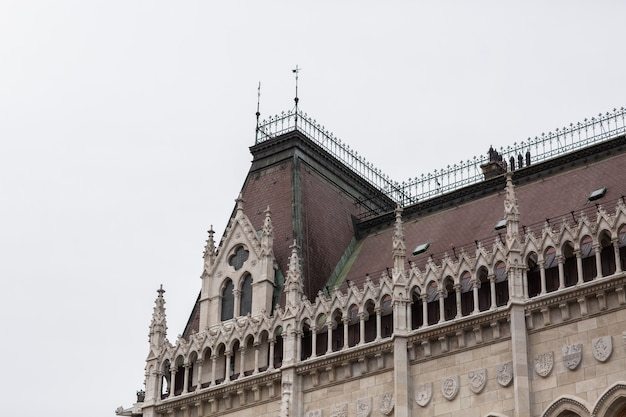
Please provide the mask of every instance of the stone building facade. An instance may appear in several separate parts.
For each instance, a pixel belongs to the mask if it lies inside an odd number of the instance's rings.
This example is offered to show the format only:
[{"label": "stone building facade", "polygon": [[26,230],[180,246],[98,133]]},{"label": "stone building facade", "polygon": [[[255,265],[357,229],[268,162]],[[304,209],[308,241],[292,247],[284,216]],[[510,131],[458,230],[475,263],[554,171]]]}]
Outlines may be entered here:
[{"label": "stone building facade", "polygon": [[[159,288],[149,333],[150,345],[145,367],[145,390],[134,407],[116,410],[119,415],[189,417],[216,416],[265,417],[469,416],[622,417],[626,415],[626,133],[623,109],[570,129],[498,152],[491,149],[487,157],[402,184],[392,182],[337,139],[300,113],[289,113],[260,125],[256,143],[250,149],[254,159],[227,227],[218,243],[211,229],[205,248],[201,290],[184,331],[173,343],[167,339],[164,290]],[[548,139],[559,144],[546,150]]]}]

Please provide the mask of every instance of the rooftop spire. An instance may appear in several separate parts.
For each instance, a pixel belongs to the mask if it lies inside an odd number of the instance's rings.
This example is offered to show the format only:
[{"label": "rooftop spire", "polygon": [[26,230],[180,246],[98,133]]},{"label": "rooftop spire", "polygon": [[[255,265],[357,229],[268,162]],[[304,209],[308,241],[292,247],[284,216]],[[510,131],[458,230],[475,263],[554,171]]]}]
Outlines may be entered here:
[{"label": "rooftop spire", "polygon": [[298,105],[299,101],[298,92],[298,78],[300,69],[297,64],[294,70],[293,68],[292,71],[295,75],[295,96],[294,100],[295,104],[295,127],[297,130],[298,112]]},{"label": "rooftop spire", "polygon": [[266,215],[262,231],[261,240],[261,247],[263,252],[268,255],[272,253],[273,241],[274,234],[273,233],[273,226],[271,220],[271,213],[269,205],[265,211]]},{"label": "rooftop spire", "polygon": [[260,110],[260,91],[261,83],[260,80],[258,84],[257,99],[256,122],[255,139],[255,143],[258,143],[259,126]]},{"label": "rooftop spire", "polygon": [[404,210],[398,205],[395,210],[396,219],[394,235],[393,236],[393,246],[392,251],[394,264],[393,271],[394,279],[401,276],[404,277],[404,267],[406,255],[406,247],[401,216]]},{"label": "rooftop spire", "polygon": [[151,324],[150,326],[149,339],[151,345],[157,347],[161,346],[165,339],[167,334],[167,329],[165,309],[164,305],[165,301],[163,295],[165,291],[162,285],[157,291],[158,295],[155,301],[155,306],[153,310],[153,314]]},{"label": "rooftop spire", "polygon": [[205,261],[205,269],[210,267],[215,257],[216,247],[215,248],[214,233],[213,226],[211,225],[208,231],[208,238],[206,241],[203,257]]}]

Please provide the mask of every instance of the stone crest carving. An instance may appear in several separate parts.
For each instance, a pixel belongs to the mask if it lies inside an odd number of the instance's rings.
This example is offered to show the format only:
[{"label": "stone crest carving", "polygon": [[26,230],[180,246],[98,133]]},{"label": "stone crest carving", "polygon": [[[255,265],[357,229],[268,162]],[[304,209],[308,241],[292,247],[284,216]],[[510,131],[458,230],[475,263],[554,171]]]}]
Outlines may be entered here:
[{"label": "stone crest carving", "polygon": [[305,413],[305,417],[322,417],[322,410],[320,409],[315,409],[317,410],[312,410]]},{"label": "stone crest carving", "polygon": [[442,381],[442,394],[447,400],[451,400],[455,397],[458,392],[459,386],[459,376],[455,375],[447,378]]},{"label": "stone crest carving", "polygon": [[348,408],[348,404],[346,403],[342,403],[331,406],[330,417],[347,417],[348,415],[348,411],[347,413]]},{"label": "stone crest carving", "polygon": [[506,387],[512,382],[513,378],[513,367],[511,361],[498,366],[497,366],[496,370],[497,376],[497,381],[501,386]]},{"label": "stone crest carving", "polygon": [[422,407],[426,406],[430,400],[432,396],[432,382],[423,384],[419,385],[418,384],[415,396],[415,400],[418,405]]},{"label": "stone crest carving", "polygon": [[534,365],[536,373],[542,377],[546,377],[551,371],[553,367],[554,359],[553,350],[536,356],[534,361],[535,363]]},{"label": "stone crest carving", "polygon": [[356,416],[359,417],[369,417],[372,409],[372,399],[373,398],[369,397],[368,398],[358,399],[356,403]]},{"label": "stone crest carving", "polygon": [[380,410],[383,415],[390,415],[394,408],[395,403],[394,400],[393,393],[386,393],[381,396]]},{"label": "stone crest carving", "polygon": [[563,360],[564,365],[569,369],[572,370],[576,369],[580,363],[582,358],[582,344],[576,344],[574,345],[567,345],[562,348]]},{"label": "stone crest carving", "polygon": [[596,359],[601,362],[605,362],[610,356],[612,352],[612,336],[606,336],[598,338],[592,340],[592,346],[593,354]]},{"label": "stone crest carving", "polygon": [[487,381],[487,370],[484,368],[480,369],[469,372],[468,376],[468,380],[470,389],[473,393],[480,393],[485,386]]}]

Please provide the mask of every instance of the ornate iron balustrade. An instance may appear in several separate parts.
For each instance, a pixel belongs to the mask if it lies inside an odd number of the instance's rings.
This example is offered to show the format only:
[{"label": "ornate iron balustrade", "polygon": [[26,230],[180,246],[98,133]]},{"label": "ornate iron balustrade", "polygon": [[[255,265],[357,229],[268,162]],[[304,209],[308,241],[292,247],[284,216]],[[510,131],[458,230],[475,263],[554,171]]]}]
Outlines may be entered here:
[{"label": "ornate iron balustrade", "polygon": [[[481,166],[491,161],[488,155],[477,156],[439,170],[400,182],[394,181],[331,133],[323,126],[303,112],[301,110],[285,112],[262,121],[257,127],[256,144],[266,141],[285,133],[298,130],[318,145],[327,151],[398,204],[405,206],[449,192],[484,180],[484,175]],[[522,166],[541,162],[601,142],[614,138],[626,132],[626,109],[622,107],[590,119],[545,133],[497,150],[504,169],[513,170]]]}]

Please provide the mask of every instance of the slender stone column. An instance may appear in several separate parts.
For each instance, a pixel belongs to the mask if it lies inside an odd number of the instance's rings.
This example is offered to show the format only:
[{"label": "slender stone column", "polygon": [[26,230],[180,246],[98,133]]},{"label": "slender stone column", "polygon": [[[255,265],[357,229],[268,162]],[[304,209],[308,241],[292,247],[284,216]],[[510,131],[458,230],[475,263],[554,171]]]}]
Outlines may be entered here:
[{"label": "slender stone column", "polygon": [[490,304],[491,302],[490,309],[491,311],[497,307],[496,296],[496,290],[495,286],[496,282],[496,276],[492,274],[488,276],[488,278],[490,285],[490,293],[491,297]]},{"label": "slender stone column", "polygon": [[239,374],[238,379],[244,377],[244,370],[245,358],[245,354],[246,350],[245,347],[240,347],[240,357],[239,370]]},{"label": "slender stone column", "polygon": [[593,245],[594,253],[595,253],[596,269],[597,271],[596,278],[600,278],[604,275],[602,273],[601,254],[601,250],[602,248],[600,244],[596,243]]},{"label": "slender stone column", "polygon": [[361,345],[365,343],[365,315],[364,311],[359,313],[360,327],[360,338],[359,345]]},{"label": "slender stone column", "polygon": [[169,393],[168,397],[172,397],[176,395],[175,392],[175,385],[177,369],[175,366],[174,368],[170,368],[170,378],[169,389]]},{"label": "slender stone column", "polygon": [[214,386],[215,385],[216,377],[216,371],[217,357],[214,353],[211,357],[212,365],[211,373],[211,377],[210,386]]},{"label": "slender stone column", "polygon": [[332,339],[333,327],[333,323],[331,319],[329,322],[328,320],[326,324],[327,328],[327,336],[328,334],[327,343],[327,350],[326,354],[328,354],[332,352]]},{"label": "slender stone column", "polygon": [[344,338],[343,349],[347,349],[349,347],[348,336],[348,325],[349,321],[348,317],[344,317],[342,318],[343,328],[343,334]]},{"label": "slender stone column", "polygon": [[541,291],[540,295],[546,294],[546,286],[545,265],[545,260],[541,259],[538,263],[540,267],[540,273]]},{"label": "slender stone column", "polygon": [[316,350],[317,346],[317,326],[313,325],[311,329],[312,335],[312,351],[311,358],[316,358],[317,356]]},{"label": "slender stone column", "polygon": [[423,319],[422,328],[424,328],[428,326],[428,313],[427,298],[427,294],[425,293],[420,296],[422,301]]},{"label": "slender stone column", "polygon": [[225,364],[225,376],[224,380],[225,382],[229,382],[230,380],[230,371],[231,357],[232,353],[230,351],[226,351],[225,354],[226,359]]},{"label": "slender stone column", "polygon": [[622,272],[622,268],[620,254],[619,239],[615,237],[612,241],[614,252],[615,263],[616,269],[616,273]]},{"label": "slender stone column", "polygon": [[578,249],[574,251],[576,257],[577,269],[577,276],[578,274],[577,284],[579,285],[584,283],[583,274],[582,253],[583,252],[579,249]]},{"label": "slender stone column", "polygon": [[441,323],[445,321],[445,315],[444,296],[444,292],[443,288],[438,290],[439,298],[439,315],[440,315],[439,319],[439,323]]},{"label": "slender stone column", "polygon": [[238,289],[233,289],[234,309],[234,317],[237,317],[241,315],[240,312],[240,301],[241,291]]},{"label": "slender stone column", "polygon": [[186,362],[183,366],[183,387],[182,392],[183,394],[188,392],[188,385],[190,364]]},{"label": "slender stone column", "polygon": [[259,359],[260,347],[260,343],[256,342],[254,344],[255,353],[255,357],[254,361],[255,361],[253,374],[258,374],[259,372]]},{"label": "slender stone column", "polygon": [[473,280],[472,278],[472,289],[473,293],[474,309],[473,313],[476,314],[480,312],[479,306],[479,302],[478,291],[479,287],[478,286],[479,282],[478,278],[474,278]]},{"label": "slender stone column", "polygon": [[274,368],[274,348],[275,340],[273,339],[272,338],[269,342],[270,346],[269,347],[268,369],[269,370],[273,370]]},{"label": "slender stone column", "polygon": [[376,307],[378,308],[375,308],[376,316],[376,332],[377,330],[376,340],[380,340],[381,338],[381,323],[382,311],[380,307]]},{"label": "slender stone column", "polygon": [[558,265],[559,285],[559,290],[565,288],[565,284],[564,263],[564,256],[562,255],[558,255],[557,258]]},{"label": "slender stone column", "polygon": [[461,285],[459,284],[455,284],[454,287],[455,292],[456,296],[456,306],[457,312],[456,317],[457,319],[462,317],[461,293]]},{"label": "slender stone column", "polygon": [[198,366],[197,369],[196,388],[196,392],[197,391],[201,389],[202,380],[203,364],[203,359],[200,359],[196,361],[196,362]]}]

